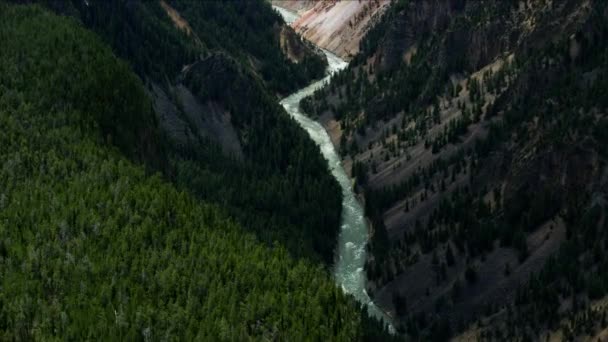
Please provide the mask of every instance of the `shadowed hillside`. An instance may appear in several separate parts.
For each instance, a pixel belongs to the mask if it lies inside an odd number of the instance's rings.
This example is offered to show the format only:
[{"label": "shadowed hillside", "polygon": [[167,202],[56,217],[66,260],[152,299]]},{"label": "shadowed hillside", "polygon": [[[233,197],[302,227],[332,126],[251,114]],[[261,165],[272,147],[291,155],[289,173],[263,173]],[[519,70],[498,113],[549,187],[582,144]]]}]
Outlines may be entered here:
[{"label": "shadowed hillside", "polygon": [[[401,330],[415,336],[441,332],[439,339],[463,328],[476,318],[498,314],[491,325],[476,336],[511,339],[524,336],[542,338],[542,329],[557,329],[562,318],[577,314],[595,300],[606,295],[605,225],[606,163],[604,124],[606,120],[608,13],[604,1],[462,1],[452,0],[416,1],[397,1],[363,40],[360,53],[345,72],[335,76],[329,86],[305,101],[304,108],[325,123],[350,166],[360,192],[365,195],[366,211],[374,223],[373,258],[368,264],[369,287],[378,302],[400,319]],[[583,332],[577,328],[563,336],[577,336]],[[589,329],[601,326],[596,319]]]},{"label": "shadowed hillside", "polygon": [[0,53],[0,123],[4,129],[0,137],[2,166],[0,173],[0,339],[12,340],[87,339],[162,339],[169,336],[181,339],[230,340],[307,337],[351,339],[360,334],[359,313],[320,267],[291,258],[283,246],[267,247],[226,215],[224,210],[180,191],[157,175],[150,175],[123,155],[140,146],[140,139],[156,131],[155,117],[140,80],[92,33],[86,31],[74,20],[58,17],[37,7],[10,6],[0,2],[0,37],[4,43]]}]

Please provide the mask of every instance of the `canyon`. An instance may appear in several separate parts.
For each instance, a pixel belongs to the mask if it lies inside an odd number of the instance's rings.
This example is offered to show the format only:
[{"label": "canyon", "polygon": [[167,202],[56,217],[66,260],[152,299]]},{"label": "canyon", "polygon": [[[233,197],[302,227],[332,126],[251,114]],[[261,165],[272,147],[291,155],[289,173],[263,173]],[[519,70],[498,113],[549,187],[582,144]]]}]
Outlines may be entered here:
[{"label": "canyon", "polygon": [[273,0],[272,4],[291,11],[297,13],[298,18],[290,24],[298,34],[315,45],[331,52],[346,60],[352,59],[359,51],[359,43],[368,31],[381,17],[390,5],[391,0],[352,1],[332,0],[315,1],[281,0]]}]

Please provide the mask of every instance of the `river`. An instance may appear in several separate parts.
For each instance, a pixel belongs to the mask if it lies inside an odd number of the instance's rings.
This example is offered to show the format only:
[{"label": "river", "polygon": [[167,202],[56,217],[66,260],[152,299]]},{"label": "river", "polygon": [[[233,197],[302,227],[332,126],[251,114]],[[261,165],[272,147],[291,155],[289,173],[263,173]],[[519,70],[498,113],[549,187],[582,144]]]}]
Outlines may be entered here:
[{"label": "river", "polygon": [[[347,67],[348,63],[328,51],[324,51],[328,61],[328,68],[327,75],[324,79],[317,81],[285,98],[280,103],[286,110],[308,133],[312,139],[319,147],[331,170],[332,174],[339,183],[342,190],[343,199],[342,203],[341,226],[333,271],[334,278],[344,292],[352,295],[363,305],[367,305],[368,312],[375,317],[379,318],[388,324],[389,330],[393,331],[389,317],[373,303],[366,291],[366,274],[364,268],[366,260],[366,247],[369,237],[369,231],[363,208],[357,199],[352,186],[352,181],[343,168],[340,158],[328,134],[322,125],[302,112],[299,105],[302,99],[312,94],[317,90],[327,85],[332,74]],[[282,14],[288,11],[275,7]],[[294,18],[290,17],[285,19],[292,22]]]}]

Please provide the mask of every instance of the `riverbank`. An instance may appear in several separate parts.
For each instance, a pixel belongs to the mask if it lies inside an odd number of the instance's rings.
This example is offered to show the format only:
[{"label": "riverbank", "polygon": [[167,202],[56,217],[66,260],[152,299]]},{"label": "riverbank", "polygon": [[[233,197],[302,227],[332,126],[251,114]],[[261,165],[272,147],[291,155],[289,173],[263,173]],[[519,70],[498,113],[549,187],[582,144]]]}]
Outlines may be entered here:
[{"label": "riverbank", "polygon": [[394,332],[390,317],[373,303],[366,290],[367,281],[365,266],[367,258],[367,246],[370,235],[369,224],[358,196],[353,190],[353,182],[327,130],[321,123],[310,118],[300,109],[300,101],[304,98],[311,95],[317,90],[327,85],[331,75],[347,67],[348,63],[328,51],[323,50],[328,60],[328,68],[327,75],[324,79],[315,82],[283,99],[280,103],[289,115],[308,133],[310,137],[319,147],[322,154],[327,161],[332,174],[338,182],[342,190],[343,197],[341,218],[341,227],[336,252],[333,274],[337,285],[341,287],[345,293],[350,294],[360,303],[367,306],[368,312],[373,316],[382,320],[388,325],[390,330]]}]

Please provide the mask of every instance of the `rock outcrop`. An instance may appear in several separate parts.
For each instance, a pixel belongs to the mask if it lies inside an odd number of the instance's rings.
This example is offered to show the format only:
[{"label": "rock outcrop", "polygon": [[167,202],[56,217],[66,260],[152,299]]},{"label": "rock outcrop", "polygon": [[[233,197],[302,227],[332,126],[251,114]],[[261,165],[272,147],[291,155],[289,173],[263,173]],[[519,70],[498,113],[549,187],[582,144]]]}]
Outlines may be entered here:
[{"label": "rock outcrop", "polygon": [[273,1],[274,5],[297,12],[302,16],[291,25],[299,34],[321,48],[328,50],[345,59],[350,59],[359,52],[359,43],[366,33],[379,19],[389,6],[391,0],[367,0],[363,1],[337,0],[325,0],[321,1]]},{"label": "rock outcrop", "polygon": [[324,56],[321,50],[316,47],[311,43],[303,39],[296,33],[292,27],[285,25],[281,25],[283,26],[277,27],[281,49],[287,58],[294,63],[301,63],[307,58],[311,58],[315,56]]},{"label": "rock outcrop", "polygon": [[272,4],[279,7],[284,8],[290,11],[300,14],[313,8],[319,1],[317,0],[271,0]]}]

